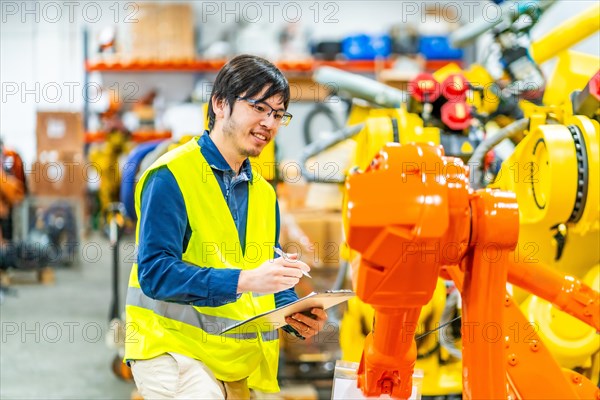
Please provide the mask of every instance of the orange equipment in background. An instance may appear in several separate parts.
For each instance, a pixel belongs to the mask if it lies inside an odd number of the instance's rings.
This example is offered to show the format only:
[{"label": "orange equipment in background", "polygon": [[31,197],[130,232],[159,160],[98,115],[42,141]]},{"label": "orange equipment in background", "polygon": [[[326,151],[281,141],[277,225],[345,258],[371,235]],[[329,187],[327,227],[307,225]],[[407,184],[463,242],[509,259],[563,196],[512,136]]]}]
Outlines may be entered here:
[{"label": "orange equipment in background", "polygon": [[[7,173],[0,167],[0,218],[6,218],[11,216],[9,215],[11,207],[21,201],[25,195],[23,183],[17,178]],[[2,238],[2,234],[0,231],[0,241]]]},{"label": "orange equipment in background", "polygon": [[[441,147],[424,144],[399,145],[391,143],[383,148],[364,172],[352,175],[347,179],[348,211],[348,244],[362,254],[360,264],[353,276],[354,288],[360,298],[375,309],[373,332],[368,335],[358,373],[358,385],[367,396],[389,394],[395,398],[409,398],[412,388],[412,377],[416,356],[415,332],[421,309],[432,296],[438,276],[453,280],[462,294],[463,398],[553,398],[557,399],[600,398],[600,391],[590,380],[575,372],[562,369],[544,345],[534,326],[528,322],[506,291],[507,275],[515,283],[550,301],[555,301],[561,309],[600,330],[600,294],[573,278],[557,276],[554,272],[537,264],[535,270],[515,259],[514,249],[518,239],[519,215],[515,195],[510,192],[487,189],[474,191],[469,187],[468,170],[459,158],[445,157]],[[382,188],[387,188],[385,195],[377,196]]]},{"label": "orange equipment in background", "polygon": [[22,159],[18,152],[9,148],[2,146],[2,155],[0,156],[2,159],[2,166],[10,175],[14,176],[17,180],[21,182],[24,192],[27,193],[27,185],[25,172],[24,168],[24,164]]},{"label": "orange equipment in background", "polygon": [[12,238],[12,222],[8,222],[12,219],[11,211],[14,206],[21,202],[27,193],[27,187],[23,164],[22,160],[18,153],[10,149],[6,148],[0,138],[0,224],[2,225],[0,231],[0,245],[3,240],[8,240]]}]

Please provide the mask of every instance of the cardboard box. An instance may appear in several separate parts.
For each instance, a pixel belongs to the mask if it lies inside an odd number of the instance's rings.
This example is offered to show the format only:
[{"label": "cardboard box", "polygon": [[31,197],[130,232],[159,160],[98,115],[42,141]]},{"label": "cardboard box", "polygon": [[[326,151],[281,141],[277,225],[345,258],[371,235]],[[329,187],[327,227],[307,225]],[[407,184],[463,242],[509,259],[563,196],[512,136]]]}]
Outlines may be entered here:
[{"label": "cardboard box", "polygon": [[344,190],[343,185],[330,183],[317,183],[315,182],[308,185],[308,189],[306,194],[305,203],[306,207],[311,208],[317,208],[325,210],[338,211],[342,210],[343,200],[343,192]]},{"label": "cardboard box", "polygon": [[326,86],[316,82],[311,77],[303,75],[293,75],[288,78],[290,89],[291,102],[310,102],[315,103],[322,102],[331,94],[333,89],[337,89],[332,85]]},{"label": "cardboard box", "polygon": [[131,54],[134,59],[139,60],[149,61],[157,59],[159,56],[157,43],[159,39],[159,32],[158,28],[160,7],[157,3],[141,3],[137,5],[138,9],[135,19],[138,21],[130,26],[131,44]]},{"label": "cardboard box", "polygon": [[39,160],[33,163],[27,174],[27,179],[31,194],[38,196],[53,196],[66,198],[70,197],[81,199],[85,197],[87,182],[87,174],[96,177],[96,170],[88,171],[89,166],[85,164],[83,154],[78,152],[56,152],[52,159]]},{"label": "cardboard box", "polygon": [[284,251],[299,254],[302,261],[315,268],[338,268],[340,264],[340,249],[343,238],[342,218],[341,213],[314,209],[312,210],[298,210],[291,212],[282,212],[281,221],[280,244]]},{"label": "cardboard box", "polygon": [[338,211],[342,210],[344,190],[343,185],[332,183],[319,183],[315,182],[307,183],[303,180],[293,180],[289,183],[278,184],[277,192],[280,209],[284,211],[293,211],[305,209],[313,210],[334,211]]},{"label": "cardboard box", "polygon": [[319,398],[318,393],[316,389],[313,385],[307,384],[302,385],[287,385],[282,387],[280,393],[278,394],[278,398],[284,400],[318,400]]},{"label": "cardboard box", "polygon": [[43,153],[57,151],[75,153],[82,153],[84,149],[84,139],[83,122],[81,113],[73,112],[44,112],[38,111],[36,132],[37,142],[37,155],[39,160],[44,162],[47,161]]},{"label": "cardboard box", "polygon": [[161,17],[159,21],[160,40],[159,41],[161,58],[169,60],[188,60],[193,59],[195,55],[194,38],[194,29],[193,8],[188,4],[166,4],[161,6]]},{"label": "cardboard box", "polygon": [[134,59],[150,61],[157,60],[168,60],[172,61],[193,60],[195,56],[195,40],[193,9],[191,5],[178,3],[170,4],[148,3],[139,3],[139,12],[135,15],[138,21],[130,27],[131,43],[131,55]]},{"label": "cardboard box", "polygon": [[304,208],[308,189],[308,185],[304,182],[300,182],[296,183],[282,183],[277,186],[277,196],[281,212],[291,211]]}]

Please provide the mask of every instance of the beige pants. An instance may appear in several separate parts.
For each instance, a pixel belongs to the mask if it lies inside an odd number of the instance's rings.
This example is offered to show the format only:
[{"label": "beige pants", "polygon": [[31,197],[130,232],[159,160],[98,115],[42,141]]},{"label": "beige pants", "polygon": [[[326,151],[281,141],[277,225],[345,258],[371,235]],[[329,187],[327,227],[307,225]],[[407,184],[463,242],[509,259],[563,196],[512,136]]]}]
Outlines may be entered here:
[{"label": "beige pants", "polygon": [[211,371],[200,361],[175,353],[167,353],[153,359],[132,361],[131,364],[133,376],[140,394],[145,400],[158,399],[250,399],[250,394],[246,379],[235,382],[223,382],[216,379]]}]

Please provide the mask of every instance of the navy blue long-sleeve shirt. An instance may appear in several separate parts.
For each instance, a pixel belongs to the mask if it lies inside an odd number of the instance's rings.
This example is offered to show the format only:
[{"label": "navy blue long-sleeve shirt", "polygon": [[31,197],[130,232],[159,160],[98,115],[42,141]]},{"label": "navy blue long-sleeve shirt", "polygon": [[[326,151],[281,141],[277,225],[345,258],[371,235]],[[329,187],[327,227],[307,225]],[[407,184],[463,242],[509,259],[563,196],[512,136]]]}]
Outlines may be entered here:
[{"label": "navy blue long-sleeve shirt", "polygon": [[[238,297],[237,291],[240,269],[217,269],[207,265],[200,268],[185,263],[182,258],[191,237],[191,229],[187,218],[186,207],[182,194],[171,171],[165,166],[153,171],[147,178],[141,194],[141,204],[138,257],[138,277],[141,289],[147,296],[159,300],[191,305],[216,307],[236,301]],[[198,141],[202,154],[211,167],[218,182],[237,228],[241,247],[245,249],[248,209],[248,182],[253,178],[249,160],[245,160],[238,175],[231,169],[206,131]],[[276,308],[291,302],[298,298],[293,288],[275,294]],[[276,235],[274,239],[278,245],[280,222],[278,205],[276,203]]]}]

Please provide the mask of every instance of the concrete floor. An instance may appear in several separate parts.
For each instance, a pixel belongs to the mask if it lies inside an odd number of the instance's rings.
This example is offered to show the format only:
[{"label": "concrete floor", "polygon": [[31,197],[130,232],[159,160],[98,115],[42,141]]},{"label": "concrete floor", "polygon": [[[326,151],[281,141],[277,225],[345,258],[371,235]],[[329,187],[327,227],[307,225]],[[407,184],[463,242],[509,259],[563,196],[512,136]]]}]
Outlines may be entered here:
[{"label": "concrete floor", "polygon": [[[55,282],[49,285],[37,284],[35,272],[16,271],[11,273],[13,295],[5,295],[0,309],[0,399],[130,399],[135,387],[134,382],[126,382],[116,377],[112,371],[112,361],[118,351],[108,346],[106,337],[109,333],[109,311],[112,294],[112,251],[106,238],[96,233],[84,241],[78,253],[80,260],[69,267],[54,267]],[[259,396],[267,399],[302,398],[331,399],[331,378],[323,389],[310,384],[312,379],[302,380],[299,374],[292,382],[283,382],[282,391],[279,395]],[[133,237],[125,237],[120,244],[120,305],[123,310],[127,283],[134,254]],[[335,277],[335,271],[321,277],[323,282],[332,283]]]},{"label": "concrete floor", "polygon": [[[112,252],[107,240],[99,235],[92,235],[80,249],[81,261],[70,267],[55,268],[55,284],[49,285],[16,283],[11,286],[16,292],[16,296],[5,296],[0,309],[0,399],[129,399],[134,386],[133,382],[123,382],[112,373],[111,363],[117,351],[107,346],[105,338],[108,332],[108,320],[111,295]],[[131,261],[133,247],[129,239],[120,245],[121,292],[124,297]],[[20,280],[36,278],[33,273],[20,272],[13,277]],[[121,296],[121,308],[125,298]]]}]

